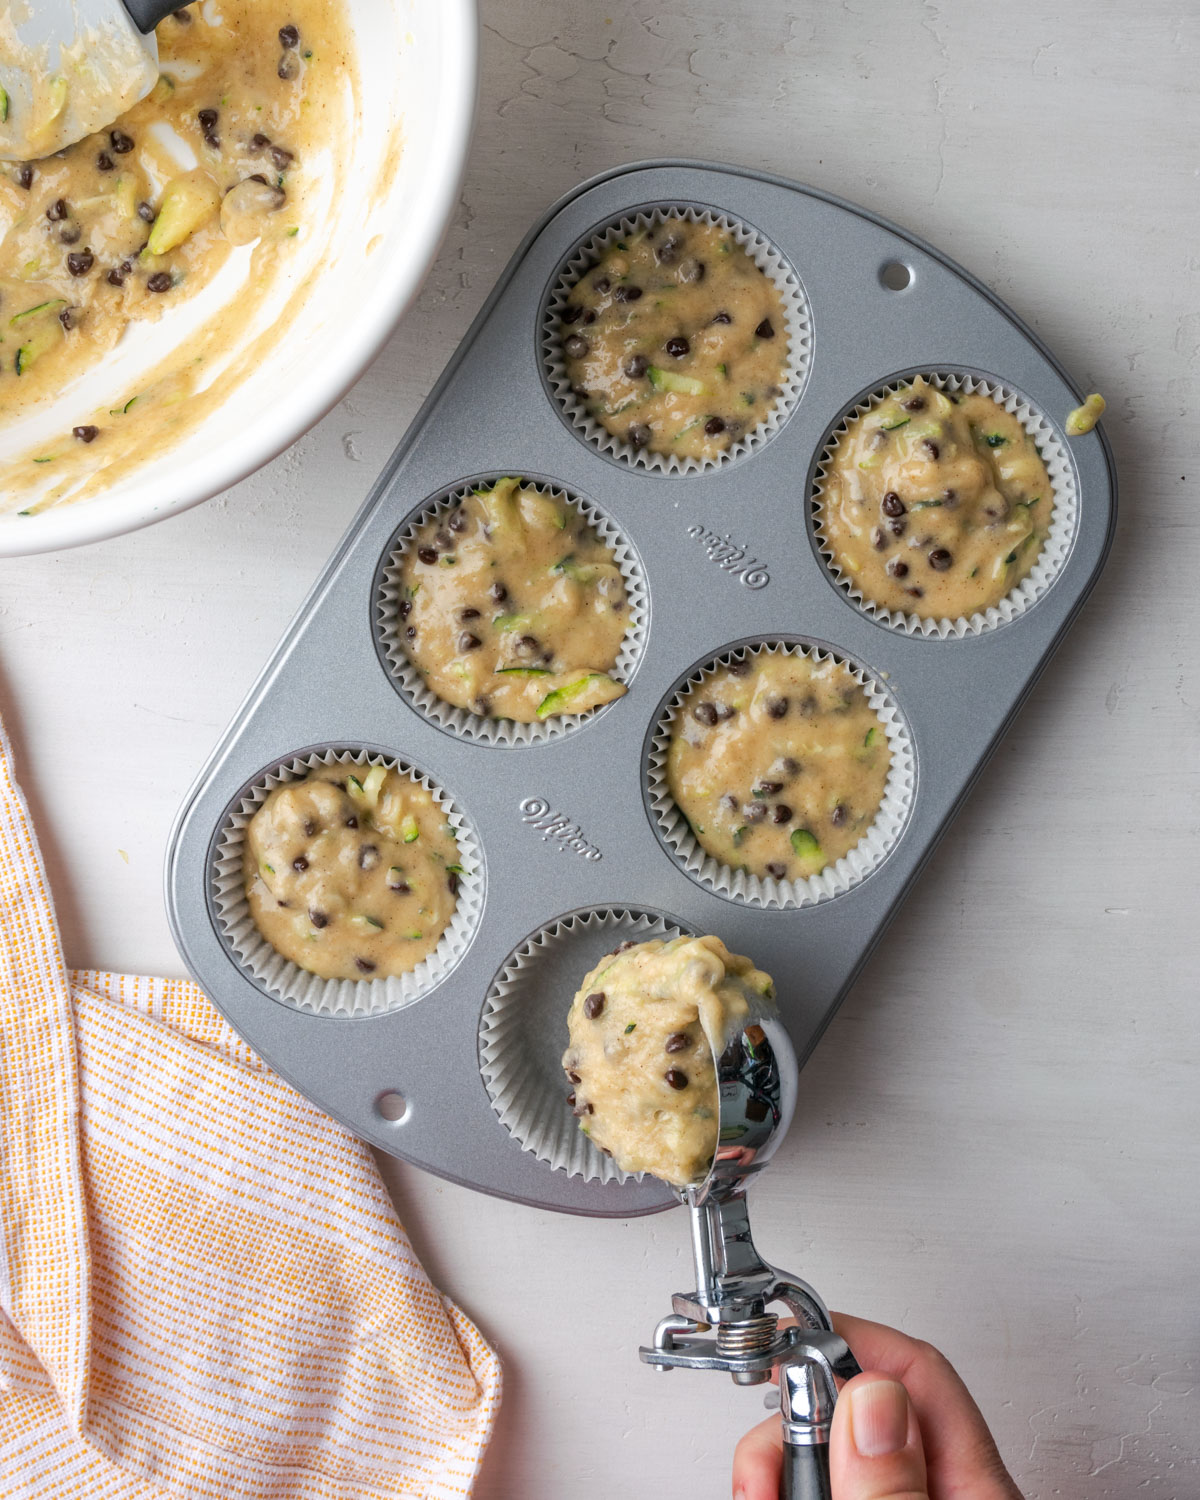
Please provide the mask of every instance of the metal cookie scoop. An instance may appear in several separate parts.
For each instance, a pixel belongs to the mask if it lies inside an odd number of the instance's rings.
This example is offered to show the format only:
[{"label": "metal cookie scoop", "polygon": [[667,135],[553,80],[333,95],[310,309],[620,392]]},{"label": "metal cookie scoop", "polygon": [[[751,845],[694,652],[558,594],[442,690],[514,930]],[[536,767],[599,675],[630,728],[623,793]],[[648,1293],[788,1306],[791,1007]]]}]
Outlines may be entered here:
[{"label": "metal cookie scoop", "polygon": [[45,157],[106,126],[150,91],[160,75],[154,27],[179,6],[169,0],[8,0],[0,15],[0,159],[24,161]]},{"label": "metal cookie scoop", "polygon": [[[762,1013],[749,1018],[718,1060],[719,1108],[718,1147],[710,1173],[702,1184],[679,1191],[690,1212],[697,1289],[672,1297],[673,1313],[657,1324],[652,1347],[639,1349],[642,1360],[664,1370],[680,1367],[727,1371],[738,1385],[762,1385],[778,1367],[784,1450],[782,1497],[786,1500],[830,1500],[828,1442],[837,1389],[835,1378],[848,1379],[860,1370],[846,1343],[833,1331],[826,1305],[808,1284],[779,1272],[761,1259],[752,1242],[746,1199],[748,1184],[765,1166],[790,1125],[798,1093],[798,1068],[789,1036],[776,1015]],[[783,1304],[800,1326],[780,1329],[775,1304]]]}]

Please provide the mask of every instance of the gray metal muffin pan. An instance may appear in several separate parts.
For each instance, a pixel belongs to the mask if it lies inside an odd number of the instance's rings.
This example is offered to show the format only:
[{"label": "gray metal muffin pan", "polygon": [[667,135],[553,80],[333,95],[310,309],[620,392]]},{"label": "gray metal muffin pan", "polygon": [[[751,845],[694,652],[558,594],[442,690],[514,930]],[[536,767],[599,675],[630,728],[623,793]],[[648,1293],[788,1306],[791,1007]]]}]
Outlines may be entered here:
[{"label": "gray metal muffin pan", "polygon": [[[525,938],[570,912],[606,906],[659,913],[689,930],[715,933],[775,976],[783,1013],[802,1064],[1094,583],[1109,547],[1115,516],[1115,474],[1102,432],[1070,440],[1080,511],[1067,562],[1039,601],[1009,624],[966,638],[916,638],[871,621],[836,586],[814,546],[807,514],[813,461],[833,425],[856,398],[906,371],[975,371],[1023,395],[1058,431],[1081,394],[1035,336],[978,281],[914,236],[825,194],[748,170],[680,161],[624,166],[580,186],[549,210],[521,245],[188,795],[170,840],[165,885],[171,926],[188,968],[237,1030],[284,1077],[363,1138],[432,1172],[488,1192],[559,1210],[620,1217],[655,1211],[676,1200],[652,1179],[600,1185],[546,1166],[512,1139],[493,1111],[481,1077],[478,1044],[481,1007],[498,970]],[[374,635],[376,570],[405,519],[436,493],[472,475],[540,475],[601,506],[639,551],[650,593],[649,637],[626,696],[564,736],[510,749],[442,731],[404,700],[386,671]],[[472,824],[484,853],[485,908],[470,946],[440,986],[403,1009],[359,1019],[308,1013],[272,999],[230,955],[215,919],[211,863],[218,830],[246,787],[296,752],[329,745],[377,750],[413,763],[447,790]],[[545,388],[541,316],[561,266],[578,244],[634,207],[662,203],[712,206],[759,229],[789,259],[809,298],[814,342],[804,394],[775,437],[742,459],[703,473],[666,477],[605,456],[570,428]],[[915,788],[906,829],[884,862],[849,892],[812,906],[766,911],[705,890],[662,847],[645,799],[645,753],[661,706],[691,667],[736,642],[783,635],[828,645],[881,680],[901,708],[915,748]],[[712,561],[695,528],[731,536],[760,566],[752,582]],[[579,831],[574,848],[537,825],[529,809],[545,807]],[[404,1096],[404,1118],[386,1120],[378,1102],[390,1092]],[[889,290],[883,267],[908,267],[908,287]],[[579,978],[594,959],[580,952]]]}]

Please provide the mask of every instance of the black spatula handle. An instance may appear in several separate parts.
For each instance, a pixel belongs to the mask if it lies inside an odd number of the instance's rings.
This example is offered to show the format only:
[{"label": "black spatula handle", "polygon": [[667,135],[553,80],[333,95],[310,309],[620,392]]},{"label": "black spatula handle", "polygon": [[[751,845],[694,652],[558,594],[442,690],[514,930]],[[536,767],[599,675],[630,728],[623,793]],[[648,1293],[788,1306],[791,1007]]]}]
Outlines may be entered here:
[{"label": "black spatula handle", "polygon": [[149,34],[164,19],[180,7],[176,0],[122,0],[137,29],[144,34]]}]

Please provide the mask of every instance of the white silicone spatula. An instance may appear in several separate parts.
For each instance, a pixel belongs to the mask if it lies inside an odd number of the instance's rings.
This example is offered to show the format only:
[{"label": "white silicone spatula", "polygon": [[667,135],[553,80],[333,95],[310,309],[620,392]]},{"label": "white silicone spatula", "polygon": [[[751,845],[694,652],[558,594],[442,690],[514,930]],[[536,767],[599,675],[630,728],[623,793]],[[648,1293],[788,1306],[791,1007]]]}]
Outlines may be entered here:
[{"label": "white silicone spatula", "polygon": [[178,7],[178,0],[25,0],[0,0],[0,159],[23,161],[45,157],[108,125],[152,88],[158,77],[158,57],[154,26]]}]

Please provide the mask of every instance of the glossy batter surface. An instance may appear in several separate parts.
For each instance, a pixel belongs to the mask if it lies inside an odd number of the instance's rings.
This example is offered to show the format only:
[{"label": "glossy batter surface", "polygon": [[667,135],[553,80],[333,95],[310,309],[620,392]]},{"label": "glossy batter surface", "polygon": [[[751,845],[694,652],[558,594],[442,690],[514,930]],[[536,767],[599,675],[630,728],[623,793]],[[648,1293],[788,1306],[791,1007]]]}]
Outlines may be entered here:
[{"label": "glossy batter surface", "polygon": [[460,871],[457,843],[445,814],[425,787],[389,768],[333,765],[275,789],[257,811],[246,829],[244,870],[249,908],[260,932],[276,951],[306,970],[326,978],[374,979],[409,973],[433,951],[455,912]]},{"label": "glossy batter surface", "polygon": [[564,360],[572,385],[598,424],[635,448],[693,458],[713,458],[763,423],[778,400],[788,357],[788,339],[780,291],[726,229],[677,217],[637,232],[611,246],[572,290],[559,325]]},{"label": "glossy batter surface", "polygon": [[624,582],[613,555],[575,505],[554,498],[512,477],[467,496],[452,513],[428,520],[408,546],[402,567],[398,630],[406,652],[430,689],[442,700],[481,715],[529,722],[585,711],[622,695],[626,688],[608,675],[617,660],[631,617]]},{"label": "glossy batter surface", "polygon": [[233,347],[310,223],[307,208],[307,163],[338,141],[343,123],[343,98],[353,76],[346,20],[325,0],[223,0],[180,10],[158,27],[161,76],[154,90],[111,126],[44,160],[13,164],[0,171],[0,421],[11,422],[64,388],[114,348],[132,323],[183,317],[182,307],[218,275],[236,247],[253,244],[243,294],[187,336],[145,382],[99,411],[81,403],[73,426],[5,467],[3,508],[19,510],[27,493],[38,489],[37,508],[83,496],[79,478],[167,446],[187,423],[213,353]]},{"label": "glossy batter surface", "polygon": [[836,448],[821,487],[818,521],[839,569],[861,590],[864,598],[885,608],[926,618],[965,618],[999,602],[1034,566],[1048,531],[1053,505],[1052,485],[1038,449],[1019,419],[987,395],[940,391],[920,378],[849,423]]},{"label": "glossy batter surface", "polygon": [[680,1188],[704,1179],[718,1144],[719,1112],[715,1061],[752,1005],[773,994],[772,981],[746,958],[730,953],[718,937],[704,936],[623,945],[589,972],[573,1001],[568,1016],[569,1043],[563,1059],[581,1129],[627,1173],[647,1172]]},{"label": "glossy batter surface", "polygon": [[701,846],[722,864],[780,880],[806,879],[843,856],[859,842],[879,811],[892,758],[884,728],[857,680],[843,664],[790,653],[762,652],[717,670],[689,694],[679,712],[668,750],[667,776],[670,792]]}]

